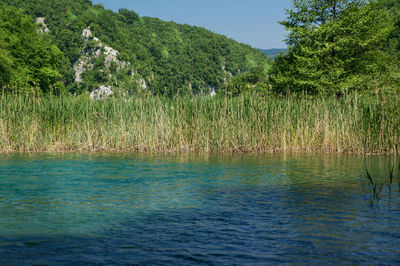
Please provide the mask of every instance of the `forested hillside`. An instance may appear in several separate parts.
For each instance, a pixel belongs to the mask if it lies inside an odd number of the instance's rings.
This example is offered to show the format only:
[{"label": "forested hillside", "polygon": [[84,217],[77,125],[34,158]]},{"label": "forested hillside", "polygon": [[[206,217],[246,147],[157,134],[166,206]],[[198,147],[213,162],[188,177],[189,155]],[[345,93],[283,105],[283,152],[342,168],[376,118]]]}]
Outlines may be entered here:
[{"label": "forested hillside", "polygon": [[[225,81],[238,74],[266,65],[269,61],[261,51],[201,28],[161,21],[155,18],[141,17],[133,11],[122,9],[117,13],[106,9],[101,5],[94,5],[88,0],[0,0],[1,5],[0,44],[1,53],[0,64],[2,71],[1,81],[3,87],[23,89],[39,88],[43,91],[51,90],[78,93],[92,90],[102,84],[111,86],[117,90],[132,91],[147,89],[157,93],[168,95],[195,93],[212,88],[218,89],[222,87]],[[19,67],[27,68],[25,76],[20,76],[21,71],[14,71]],[[46,54],[44,61],[38,60]],[[36,56],[25,55],[30,52]],[[85,29],[86,36],[82,35]]]}]

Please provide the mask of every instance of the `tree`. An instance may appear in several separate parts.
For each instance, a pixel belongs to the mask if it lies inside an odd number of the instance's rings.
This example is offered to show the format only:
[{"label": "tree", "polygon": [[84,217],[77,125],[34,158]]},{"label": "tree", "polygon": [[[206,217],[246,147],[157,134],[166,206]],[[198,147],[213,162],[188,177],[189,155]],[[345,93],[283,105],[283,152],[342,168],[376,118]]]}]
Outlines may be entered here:
[{"label": "tree", "polygon": [[1,49],[2,44],[0,42],[0,82],[1,82],[0,86],[3,86],[9,83],[11,79],[13,61],[9,54],[7,50],[3,49]]},{"label": "tree", "polygon": [[0,5],[0,85],[8,87],[10,89],[31,89],[32,87],[39,88],[44,92],[49,92],[61,78],[61,72],[64,61],[64,57],[61,51],[54,45],[50,41],[48,37],[44,34],[38,33],[38,26],[33,23],[31,18],[24,15],[17,9]]},{"label": "tree", "polygon": [[139,20],[139,15],[136,13],[127,9],[119,9],[119,12],[118,12],[120,20],[121,20],[125,23],[129,25],[132,25],[134,22]]},{"label": "tree", "polygon": [[385,78],[386,72],[386,63],[391,59],[383,50],[385,39],[391,28],[383,26],[387,20],[386,15],[380,10],[376,1],[352,0],[293,0],[293,9],[288,11],[288,18],[281,23],[289,32],[287,40],[288,53],[277,58],[274,64],[273,76],[274,88],[277,92],[293,91],[300,92],[304,91],[315,94],[323,93],[332,94],[340,94],[348,90],[363,90],[374,86]]},{"label": "tree", "polygon": [[382,7],[382,10],[387,12],[389,16],[389,27],[393,26],[392,30],[389,35],[387,41],[387,47],[386,47],[388,51],[396,56],[399,64],[400,62],[400,7],[400,1],[396,0],[381,0],[380,3]]}]

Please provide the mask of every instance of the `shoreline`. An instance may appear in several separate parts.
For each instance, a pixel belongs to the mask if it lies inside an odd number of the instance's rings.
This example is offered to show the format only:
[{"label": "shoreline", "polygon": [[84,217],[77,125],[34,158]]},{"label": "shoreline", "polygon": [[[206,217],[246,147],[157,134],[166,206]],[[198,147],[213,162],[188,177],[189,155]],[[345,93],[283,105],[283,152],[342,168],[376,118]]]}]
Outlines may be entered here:
[{"label": "shoreline", "polygon": [[218,150],[214,151],[188,150],[167,150],[129,149],[123,150],[107,149],[98,149],[94,150],[86,149],[65,149],[43,150],[32,150],[26,151],[20,150],[4,151],[0,150],[0,155],[30,154],[88,154],[92,155],[99,154],[116,154],[127,155],[131,154],[146,155],[275,155],[273,154],[282,155],[331,155],[362,156],[391,156],[398,157],[400,154],[396,154],[387,152],[373,152],[363,153],[347,151],[325,151],[316,149],[314,150],[307,150],[295,148],[289,148],[285,150],[275,149],[277,150],[248,151],[233,151],[235,150],[221,151]]}]

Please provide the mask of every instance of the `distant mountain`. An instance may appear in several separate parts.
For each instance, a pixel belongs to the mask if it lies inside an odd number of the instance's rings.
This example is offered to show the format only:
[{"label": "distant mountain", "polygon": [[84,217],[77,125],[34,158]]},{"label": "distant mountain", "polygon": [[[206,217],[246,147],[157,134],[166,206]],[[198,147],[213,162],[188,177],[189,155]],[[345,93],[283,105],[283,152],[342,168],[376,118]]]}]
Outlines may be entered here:
[{"label": "distant mountain", "polygon": [[269,57],[273,59],[274,58],[282,52],[286,52],[288,50],[284,48],[279,48],[281,49],[265,49],[267,50],[260,49],[261,51]]}]

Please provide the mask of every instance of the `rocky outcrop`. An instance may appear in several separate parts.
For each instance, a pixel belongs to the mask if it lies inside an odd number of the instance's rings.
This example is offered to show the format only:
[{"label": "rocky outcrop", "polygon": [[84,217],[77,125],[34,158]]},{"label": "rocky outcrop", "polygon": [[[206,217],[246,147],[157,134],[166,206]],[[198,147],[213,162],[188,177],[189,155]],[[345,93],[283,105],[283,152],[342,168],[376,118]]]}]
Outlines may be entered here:
[{"label": "rocky outcrop", "polygon": [[116,66],[116,71],[123,69],[130,65],[130,62],[119,61],[118,56],[119,52],[111,47],[107,46],[101,42],[98,38],[92,36],[92,33],[89,28],[83,30],[82,35],[83,38],[86,43],[90,40],[96,41],[96,47],[91,51],[85,48],[83,51],[81,56],[74,66],[75,76],[75,82],[80,83],[82,82],[82,74],[88,70],[93,68],[93,61],[98,59],[99,57],[103,55],[105,56],[104,60],[104,64],[107,69],[111,69],[110,68],[113,62]]},{"label": "rocky outcrop", "polygon": [[142,78],[137,78],[139,79],[135,82],[138,84],[138,88],[142,90],[146,90],[148,89],[146,81]]},{"label": "rocky outcrop", "polygon": [[45,18],[43,17],[37,17],[36,19],[36,23],[41,25],[41,29],[39,31],[43,33],[43,32],[45,33],[49,33],[50,31],[47,26],[45,22]]},{"label": "rocky outcrop", "polygon": [[113,92],[110,88],[103,85],[99,87],[101,88],[96,89],[93,91],[91,93],[89,97],[93,100],[102,100],[108,98],[111,94],[112,96]]},{"label": "rocky outcrop", "polygon": [[208,97],[212,97],[211,98],[216,96],[216,93],[215,88],[209,88],[209,91],[207,95]]},{"label": "rocky outcrop", "polygon": [[[91,30],[90,32],[90,28],[86,28],[88,29],[84,29],[82,33],[82,37],[83,37],[85,42],[87,42],[92,35]],[[97,39],[99,41],[96,37],[95,39]]]},{"label": "rocky outcrop", "polygon": [[233,75],[233,74],[226,69],[226,61],[224,61],[221,67],[224,73],[224,78],[223,76],[224,83],[225,83],[234,76]]},{"label": "rocky outcrop", "polygon": [[136,81],[136,83],[139,89],[143,90],[147,90],[148,89],[147,84],[144,78],[143,78],[139,76],[136,77],[137,73],[133,72],[131,73],[132,79],[133,77]]},{"label": "rocky outcrop", "polygon": [[[75,82],[79,84],[83,82],[83,77],[84,73],[94,69],[97,64],[99,59],[104,60],[104,69],[99,70],[108,78],[107,82],[103,83],[104,87],[107,85],[118,86],[119,82],[114,74],[122,69],[127,71],[139,90],[148,90],[151,80],[154,80],[154,73],[152,77],[147,79],[135,71],[131,66],[130,62],[122,61],[118,59],[119,53],[118,51],[106,45],[99,39],[94,36],[89,28],[87,28],[82,31],[82,37],[85,43],[84,47],[82,49],[80,57],[73,67],[75,74]],[[104,91],[101,88],[92,92],[91,98],[97,99],[98,91]]]},{"label": "rocky outcrop", "polygon": [[88,70],[86,69],[91,69],[93,68],[93,64],[89,63],[90,61],[90,57],[89,59],[86,55],[85,57],[81,57],[78,61],[74,66],[75,76],[75,82],[80,83],[82,82],[82,74]]}]

